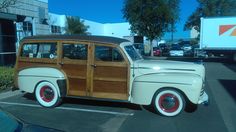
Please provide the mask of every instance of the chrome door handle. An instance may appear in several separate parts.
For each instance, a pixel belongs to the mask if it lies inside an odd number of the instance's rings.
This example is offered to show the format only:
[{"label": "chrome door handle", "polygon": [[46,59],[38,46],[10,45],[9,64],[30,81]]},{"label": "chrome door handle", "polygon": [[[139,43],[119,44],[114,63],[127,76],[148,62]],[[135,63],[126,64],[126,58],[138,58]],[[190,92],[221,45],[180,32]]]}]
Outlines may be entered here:
[{"label": "chrome door handle", "polygon": [[96,68],[97,66],[98,65],[95,64],[91,65],[92,67]]},{"label": "chrome door handle", "polygon": [[64,65],[64,63],[63,62],[59,62],[60,65]]}]

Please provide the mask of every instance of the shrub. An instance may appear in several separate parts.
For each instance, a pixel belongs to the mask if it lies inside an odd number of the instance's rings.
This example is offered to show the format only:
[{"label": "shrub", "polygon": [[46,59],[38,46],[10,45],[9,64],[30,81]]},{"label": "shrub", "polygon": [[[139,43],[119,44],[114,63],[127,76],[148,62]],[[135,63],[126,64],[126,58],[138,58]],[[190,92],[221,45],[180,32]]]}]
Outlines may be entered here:
[{"label": "shrub", "polygon": [[13,77],[14,79],[14,68],[6,67],[0,67],[0,91],[13,88],[14,84]]}]

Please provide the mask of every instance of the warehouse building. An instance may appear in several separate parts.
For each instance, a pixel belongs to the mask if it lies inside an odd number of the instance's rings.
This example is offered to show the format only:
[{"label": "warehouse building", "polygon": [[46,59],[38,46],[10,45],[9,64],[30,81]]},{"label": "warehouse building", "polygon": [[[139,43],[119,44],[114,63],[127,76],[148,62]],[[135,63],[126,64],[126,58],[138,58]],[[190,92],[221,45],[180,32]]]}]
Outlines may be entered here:
[{"label": "warehouse building", "polygon": [[[18,47],[19,42],[23,37],[27,36],[45,34],[50,34],[49,25],[47,22],[48,18],[48,0],[3,0],[1,1],[0,2],[0,65],[9,65],[14,64],[15,58],[15,54],[16,50]],[[4,4],[6,5],[7,3],[7,6],[3,6]]]}]

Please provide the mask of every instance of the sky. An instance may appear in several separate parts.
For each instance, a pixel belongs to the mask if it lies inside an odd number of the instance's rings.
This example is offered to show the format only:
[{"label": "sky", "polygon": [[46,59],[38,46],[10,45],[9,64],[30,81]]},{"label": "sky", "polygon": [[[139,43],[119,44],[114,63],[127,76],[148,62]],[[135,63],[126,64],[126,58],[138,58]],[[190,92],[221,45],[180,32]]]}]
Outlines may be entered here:
[{"label": "sky", "polygon": [[[117,23],[126,22],[126,21],[123,17],[122,10],[124,2],[124,0],[48,0],[49,4],[49,12],[58,14],[74,16],[78,16],[83,19],[84,19],[101,23]],[[177,30],[183,30],[183,26],[189,15],[191,15],[198,5],[198,4],[196,0],[181,0],[180,9],[181,7],[180,16],[180,20],[178,24]]]}]

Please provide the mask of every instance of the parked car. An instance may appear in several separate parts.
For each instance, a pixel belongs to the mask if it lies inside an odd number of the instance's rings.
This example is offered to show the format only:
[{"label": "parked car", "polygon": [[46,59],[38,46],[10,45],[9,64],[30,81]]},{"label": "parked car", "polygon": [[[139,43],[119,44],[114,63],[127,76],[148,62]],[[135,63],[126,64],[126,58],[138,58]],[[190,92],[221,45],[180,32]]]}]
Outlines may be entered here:
[{"label": "parked car", "polygon": [[182,47],[183,50],[186,51],[192,50],[192,46],[189,44],[184,44]]},{"label": "parked car", "polygon": [[192,49],[192,46],[189,44],[184,44],[182,47],[182,48],[184,52],[184,56],[193,56],[193,52],[194,53]]},{"label": "parked car", "polygon": [[172,56],[184,56],[184,52],[178,44],[173,44],[169,53],[171,57]]},{"label": "parked car", "polygon": [[189,45],[190,43],[190,41],[182,40],[184,41],[181,41],[177,43],[175,44],[177,44],[181,47],[183,47],[185,45]]},{"label": "parked car", "polygon": [[141,43],[135,43],[134,46],[141,55],[144,55],[144,45]]},{"label": "parked car", "polygon": [[154,47],[153,50],[153,55],[156,56],[161,56],[162,55],[160,47]]},{"label": "parked car", "polygon": [[[21,90],[30,93],[34,93],[39,104],[45,107],[54,107],[59,105],[64,97],[78,97],[88,99],[104,99],[124,101],[141,105],[152,105],[156,111],[165,116],[175,116],[181,113],[185,106],[201,104],[208,102],[208,96],[204,91],[205,69],[203,65],[199,64],[161,60],[144,60],[134,47],[132,43],[127,40],[118,38],[99,36],[60,35],[50,35],[46,36],[34,36],[24,38],[21,42],[15,68],[15,85]],[[82,56],[78,54],[83,53]]]},{"label": "parked car", "polygon": [[161,48],[162,56],[169,56],[169,48],[167,44],[165,43],[161,44],[159,44],[160,50]]},{"label": "parked car", "polygon": [[62,131],[51,128],[45,127],[39,125],[29,124],[31,123],[26,123],[23,121],[17,118],[9,113],[5,111],[0,107],[0,131],[3,132],[62,132]]}]

